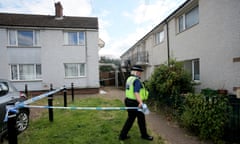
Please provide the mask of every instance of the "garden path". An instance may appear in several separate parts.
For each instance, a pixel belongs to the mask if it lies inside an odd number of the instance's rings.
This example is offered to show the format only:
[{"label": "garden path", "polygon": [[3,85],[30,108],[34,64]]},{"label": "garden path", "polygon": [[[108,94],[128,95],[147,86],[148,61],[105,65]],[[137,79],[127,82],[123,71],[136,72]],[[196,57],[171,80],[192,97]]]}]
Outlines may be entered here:
[{"label": "garden path", "polygon": [[[210,142],[204,142],[199,140],[198,137],[192,135],[186,130],[180,127],[174,122],[165,117],[164,115],[156,113],[157,112],[150,112],[150,114],[146,116],[147,124],[148,127],[156,134],[164,139],[166,144],[205,144]],[[110,87],[104,87],[100,89],[106,92],[104,95],[108,98],[118,98],[123,101],[125,97],[125,91],[118,88]]]}]

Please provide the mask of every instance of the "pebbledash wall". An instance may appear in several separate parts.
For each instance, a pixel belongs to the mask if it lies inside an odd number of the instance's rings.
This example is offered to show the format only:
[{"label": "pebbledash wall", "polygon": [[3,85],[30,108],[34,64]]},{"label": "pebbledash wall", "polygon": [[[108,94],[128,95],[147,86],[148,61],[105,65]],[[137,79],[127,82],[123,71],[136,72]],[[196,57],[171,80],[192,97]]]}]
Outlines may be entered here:
[{"label": "pebbledash wall", "polygon": [[[168,58],[176,58],[177,61],[184,61],[182,62],[197,60],[199,61],[199,75],[200,79],[196,81],[198,85],[195,90],[199,91],[204,88],[221,89],[226,89],[229,93],[236,94],[236,90],[240,85],[240,7],[240,0],[234,0],[229,1],[223,0],[213,0],[209,1],[203,0],[188,0],[158,25],[121,56],[122,61],[128,59],[134,51],[139,51],[143,50],[148,52],[148,56],[149,58],[147,64],[143,65],[145,69],[142,79],[146,80],[150,77],[156,67],[168,61]],[[179,17],[185,15],[195,7],[198,7],[198,22],[192,26],[180,32],[179,31]],[[164,38],[162,42],[158,44],[154,44],[155,34],[161,31],[164,31]]]},{"label": "pebbledash wall", "polygon": [[[42,91],[49,90],[51,83],[55,89],[63,86],[70,87],[73,82],[75,88],[87,89],[87,91],[91,91],[91,89],[96,93],[99,89],[99,69],[98,62],[99,58],[98,53],[98,43],[99,39],[98,28],[98,22],[97,18],[83,17],[69,17],[63,16],[57,19],[55,16],[33,15],[0,13],[0,19],[11,16],[11,19],[0,22],[0,78],[7,79],[11,81],[15,85],[18,90],[23,91],[25,88],[26,83],[29,91]],[[24,30],[39,30],[39,42],[38,46],[32,46],[28,47],[20,46],[9,46],[8,33],[9,29]],[[41,78],[33,80],[12,80],[11,77],[11,64],[41,64]],[[85,42],[81,45],[68,45],[64,44],[64,32],[78,32],[80,31],[85,33]],[[66,77],[64,65],[67,63],[73,64],[77,63],[81,63],[85,64],[85,76],[70,77]],[[27,21],[34,18],[40,22]],[[42,22],[38,17],[43,17],[42,21],[46,20],[46,22]],[[19,18],[16,22],[13,18]],[[24,21],[19,21],[21,17]]]},{"label": "pebbledash wall", "polygon": [[[41,47],[29,48],[6,48],[7,42],[7,30],[1,28],[0,37],[3,38],[0,44],[1,49],[0,50],[1,61],[0,62],[1,67],[0,74],[0,78],[11,79],[9,63],[19,63],[23,64],[32,63],[40,63],[42,66],[42,76],[41,80],[27,81],[12,81],[16,87],[20,90],[24,90],[24,85],[27,84],[29,89],[34,91],[39,90],[49,89],[50,84],[53,84],[54,87],[60,87],[64,85],[69,86],[73,83],[76,87],[87,88],[99,88],[99,81],[98,58],[98,48],[97,44],[98,40],[98,31],[86,31],[86,46],[67,46],[63,45],[63,34],[62,30],[50,30],[52,29],[44,30],[40,30],[41,43]],[[82,77],[74,78],[65,78],[64,67],[64,63],[86,63],[86,75]]]}]

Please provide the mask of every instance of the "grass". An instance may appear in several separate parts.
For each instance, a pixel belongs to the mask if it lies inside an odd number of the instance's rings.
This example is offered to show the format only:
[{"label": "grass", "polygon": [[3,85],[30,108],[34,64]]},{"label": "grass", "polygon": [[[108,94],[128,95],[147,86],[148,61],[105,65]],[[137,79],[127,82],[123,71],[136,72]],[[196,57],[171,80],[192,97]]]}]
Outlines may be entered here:
[{"label": "grass", "polygon": [[[112,111],[78,110],[72,110],[54,109],[54,121],[49,123],[48,116],[48,112],[44,111],[40,118],[31,121],[28,129],[24,132],[18,136],[18,143],[23,144],[115,144],[119,143],[128,144],[164,144],[163,140],[158,136],[149,130],[150,134],[154,135],[154,141],[148,141],[140,139],[140,133],[137,126],[136,121],[129,133],[131,137],[130,139],[123,141],[119,141],[118,138],[119,133],[126,119],[127,115],[127,111]],[[105,106],[103,107],[112,106],[124,106],[120,100],[109,100],[101,98],[87,98],[85,99],[81,99],[75,100],[75,102],[71,104],[68,104],[68,106]],[[62,101],[58,98],[53,100],[56,107],[57,105],[62,106]],[[38,104],[42,104],[41,100]],[[46,99],[45,102],[46,105]]]}]

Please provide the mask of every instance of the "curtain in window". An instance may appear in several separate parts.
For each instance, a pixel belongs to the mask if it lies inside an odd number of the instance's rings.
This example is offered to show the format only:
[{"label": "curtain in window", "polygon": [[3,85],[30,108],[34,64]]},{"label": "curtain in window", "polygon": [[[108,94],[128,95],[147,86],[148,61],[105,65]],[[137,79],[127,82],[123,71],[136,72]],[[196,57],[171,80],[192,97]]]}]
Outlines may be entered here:
[{"label": "curtain in window", "polygon": [[41,79],[42,78],[41,65],[42,64],[37,64],[36,67],[36,77],[37,79]]},{"label": "curtain in window", "polygon": [[77,64],[65,64],[65,76],[68,77],[78,76],[78,68]]},{"label": "curtain in window", "polygon": [[27,65],[19,65],[19,72],[20,80],[31,80],[35,79],[34,70],[34,65],[29,65],[31,64]]},{"label": "curtain in window", "polygon": [[17,65],[11,65],[11,76],[12,80],[18,80],[18,74]]},{"label": "curtain in window", "polygon": [[80,76],[85,76],[85,64],[80,64]]},{"label": "curtain in window", "polygon": [[200,71],[199,60],[195,60],[194,63],[194,80],[200,80]]}]

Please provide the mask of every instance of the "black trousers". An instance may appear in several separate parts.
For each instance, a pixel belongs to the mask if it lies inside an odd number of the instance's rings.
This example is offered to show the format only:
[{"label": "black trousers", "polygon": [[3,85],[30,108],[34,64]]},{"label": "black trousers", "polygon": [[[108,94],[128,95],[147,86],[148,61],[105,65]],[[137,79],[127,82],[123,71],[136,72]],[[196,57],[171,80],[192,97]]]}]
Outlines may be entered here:
[{"label": "black trousers", "polygon": [[[124,137],[127,136],[127,135],[133,124],[136,118],[137,117],[139,129],[141,133],[141,136],[147,136],[146,126],[146,122],[144,113],[141,112],[137,110],[128,110],[128,117],[121,131],[120,136]],[[127,98],[126,97],[125,102],[126,107],[138,107],[139,104],[138,103],[136,100],[132,100]]]}]

